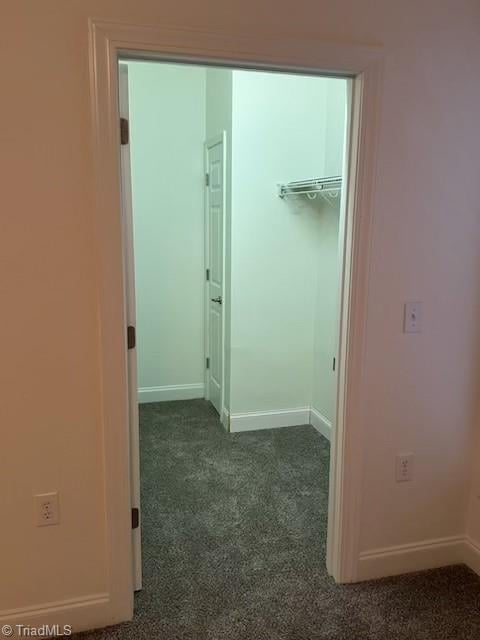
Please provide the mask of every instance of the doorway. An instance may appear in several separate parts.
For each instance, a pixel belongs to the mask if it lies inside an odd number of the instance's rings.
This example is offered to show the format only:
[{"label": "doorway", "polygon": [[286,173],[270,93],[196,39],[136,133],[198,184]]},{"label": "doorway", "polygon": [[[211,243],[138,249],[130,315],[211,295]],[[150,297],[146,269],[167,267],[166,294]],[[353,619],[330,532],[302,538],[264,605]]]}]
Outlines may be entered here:
[{"label": "doorway", "polygon": [[[176,410],[191,412],[181,404],[171,410],[164,403],[203,398],[212,405],[227,433],[310,425],[329,442],[334,424],[338,353],[338,311],[343,235],[342,190],[347,114],[347,81],[343,79],[174,64],[134,61],[120,64],[120,96],[131,96],[121,111],[129,120],[129,134],[122,145],[123,195],[128,200],[130,182],[133,187],[133,208],[128,202],[124,209],[133,222],[125,224],[128,283],[138,291],[127,291],[127,298],[138,302],[130,321],[137,319],[138,383],[134,366],[129,371],[131,407],[140,404],[158,405],[159,423],[176,419]],[[138,430],[134,423],[132,449],[136,458],[131,480],[139,497]],[[134,561],[137,589],[141,584],[139,529],[134,534]],[[326,519],[317,535],[326,537]],[[151,407],[142,413],[151,424]],[[203,320],[199,307],[203,297]],[[205,410],[197,404],[199,415]]]},{"label": "doorway", "polygon": [[345,175],[345,235],[340,253],[343,257],[340,303],[340,339],[337,364],[338,394],[336,405],[336,427],[332,441],[327,551],[327,567],[337,582],[354,582],[359,576],[359,549],[362,453],[364,414],[362,406],[362,375],[367,313],[368,270],[376,144],[382,63],[382,48],[348,45],[339,47],[327,42],[279,38],[256,40],[233,35],[115,23],[93,19],[90,23],[90,47],[92,102],[96,172],[96,206],[95,229],[98,249],[99,289],[99,315],[102,395],[101,418],[105,470],[106,540],[108,551],[108,600],[97,626],[129,619],[133,611],[131,533],[126,517],[132,506],[132,488],[128,473],[130,458],[127,392],[125,286],[122,244],[119,156],[117,59],[153,59],[174,62],[192,62],[316,74],[329,73],[351,79],[350,133],[347,137],[347,171]]}]

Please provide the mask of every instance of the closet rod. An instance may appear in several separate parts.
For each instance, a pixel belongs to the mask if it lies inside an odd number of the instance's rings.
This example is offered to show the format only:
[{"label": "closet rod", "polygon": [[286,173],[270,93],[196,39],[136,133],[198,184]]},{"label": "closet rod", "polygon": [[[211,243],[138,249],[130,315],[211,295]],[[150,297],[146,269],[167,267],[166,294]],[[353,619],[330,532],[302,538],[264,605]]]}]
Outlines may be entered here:
[{"label": "closet rod", "polygon": [[[306,180],[294,181],[286,183],[278,184],[278,195],[282,198],[289,195],[312,195],[316,198],[316,194],[341,190],[342,180],[341,176],[334,176],[332,177],[318,178]],[[328,195],[333,195],[335,194],[328,193]]]}]

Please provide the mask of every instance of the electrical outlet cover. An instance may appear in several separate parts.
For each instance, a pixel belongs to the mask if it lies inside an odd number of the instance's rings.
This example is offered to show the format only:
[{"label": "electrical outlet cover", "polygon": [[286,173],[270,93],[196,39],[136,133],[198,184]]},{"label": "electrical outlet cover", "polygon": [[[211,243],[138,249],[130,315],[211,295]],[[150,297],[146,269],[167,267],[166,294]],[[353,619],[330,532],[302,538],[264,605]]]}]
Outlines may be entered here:
[{"label": "electrical outlet cover", "polygon": [[49,492],[51,493],[38,494],[34,496],[35,512],[35,517],[37,526],[45,526],[56,525],[60,523],[59,512],[59,499],[58,492]]},{"label": "electrical outlet cover", "polygon": [[395,467],[396,475],[396,482],[405,482],[413,480],[413,469],[414,457],[413,453],[401,453],[396,456],[396,463]]}]

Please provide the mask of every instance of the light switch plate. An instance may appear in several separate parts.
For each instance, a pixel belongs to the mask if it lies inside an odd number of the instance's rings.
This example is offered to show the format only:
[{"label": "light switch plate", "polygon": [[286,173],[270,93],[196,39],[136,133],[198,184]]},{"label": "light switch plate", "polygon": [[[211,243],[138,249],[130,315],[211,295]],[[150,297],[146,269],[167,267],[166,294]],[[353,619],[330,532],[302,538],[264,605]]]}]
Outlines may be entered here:
[{"label": "light switch plate", "polygon": [[422,329],[422,303],[418,301],[413,302],[406,302],[404,308],[404,333],[420,333]]}]

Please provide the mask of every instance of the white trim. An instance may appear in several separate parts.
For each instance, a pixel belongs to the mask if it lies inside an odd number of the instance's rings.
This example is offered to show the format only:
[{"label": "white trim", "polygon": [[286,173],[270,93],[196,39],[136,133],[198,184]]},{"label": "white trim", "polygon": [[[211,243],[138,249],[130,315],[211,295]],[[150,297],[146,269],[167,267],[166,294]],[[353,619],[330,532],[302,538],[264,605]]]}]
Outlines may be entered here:
[{"label": "white trim", "polygon": [[465,538],[461,535],[442,538],[425,540],[420,542],[395,546],[368,551],[360,553],[358,572],[357,576],[358,580],[367,580],[446,566],[465,562]]},{"label": "white trim", "polygon": [[312,407],[310,409],[310,416],[309,423],[322,435],[328,440],[331,441],[332,425],[331,421],[327,418],[319,411],[316,408]]},{"label": "white trim", "polygon": [[[341,298],[337,406],[332,437],[327,567],[337,582],[348,582],[355,579],[358,562],[364,431],[362,375],[366,329],[371,231],[372,227],[376,137],[381,120],[378,106],[383,48],[333,43],[316,38],[273,36],[262,33],[238,36],[228,33],[123,24],[89,19],[90,63],[90,85],[96,197],[94,214],[97,273],[99,356],[101,411],[99,430],[103,439],[102,447],[105,476],[98,489],[104,491],[107,576],[110,607],[101,624],[111,624],[132,618],[133,608],[130,503],[127,360],[126,355],[126,333],[119,161],[118,56],[222,64],[292,72],[325,73],[353,78],[352,132],[347,153],[349,164],[346,212],[345,253],[341,278],[344,282]],[[86,626],[102,626],[87,619]]]},{"label": "white trim", "polygon": [[465,564],[477,574],[480,575],[480,546],[472,539],[468,536],[466,536],[464,542],[464,555],[463,560]]},{"label": "white trim", "polygon": [[[123,240],[125,259],[124,266],[126,302],[125,311],[127,324],[136,328],[135,271],[134,257],[133,218],[130,144],[121,145],[120,157],[122,186],[122,208]],[[140,454],[138,398],[137,351],[135,347],[127,352],[129,423],[131,498],[131,507],[141,509],[140,498]],[[139,591],[142,587],[142,575],[141,524],[132,531],[132,546],[134,573],[134,588]],[[120,64],[119,69],[119,111],[121,117],[129,119],[129,101],[128,68],[127,64]]]},{"label": "white trim", "polygon": [[341,261],[340,274],[339,317],[336,400],[334,412],[330,457],[330,469],[327,546],[327,569],[338,583],[356,581],[360,548],[361,512],[365,439],[365,409],[363,388],[368,294],[370,271],[371,240],[373,232],[373,196],[375,189],[377,135],[380,118],[380,94],[382,74],[382,61],[379,57],[376,62],[369,65],[348,85],[350,93],[347,144],[345,158],[345,188],[342,192],[341,214],[344,221],[339,246]]},{"label": "white trim", "polygon": [[251,412],[230,414],[230,432],[238,432],[264,429],[279,428],[309,424],[310,414],[310,407],[297,408],[273,411]]},{"label": "white trim", "polygon": [[45,603],[26,607],[0,611],[0,626],[6,624],[14,627],[14,637],[20,636],[14,626],[19,624],[38,627],[44,624],[64,626],[70,625],[74,633],[82,631],[108,623],[110,603],[110,597],[108,593],[98,593],[86,596]]},{"label": "white trim", "polygon": [[204,398],[205,388],[204,383],[194,383],[196,384],[170,385],[151,387],[138,388],[138,400],[139,404],[146,403],[179,400],[186,400],[191,399]]},{"label": "white trim", "polygon": [[230,414],[229,410],[225,407],[223,407],[222,413],[220,417],[220,420],[222,424],[227,432],[227,433],[230,432]]},{"label": "white trim", "polygon": [[[257,412],[249,412],[234,414],[230,414],[230,432],[238,432],[264,429],[281,428],[309,424],[315,428],[318,432],[330,441],[332,428],[332,424],[326,417],[313,407],[308,407]],[[228,419],[228,412],[225,412],[221,420],[224,425]]]},{"label": "white trim", "polygon": [[461,535],[427,540],[419,542],[366,551],[361,553],[359,558],[357,576],[357,580],[368,580],[447,566],[457,564],[464,564],[480,576],[480,546],[468,536]]}]

